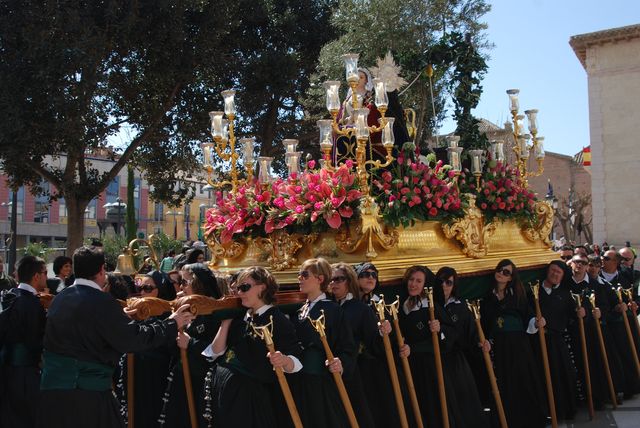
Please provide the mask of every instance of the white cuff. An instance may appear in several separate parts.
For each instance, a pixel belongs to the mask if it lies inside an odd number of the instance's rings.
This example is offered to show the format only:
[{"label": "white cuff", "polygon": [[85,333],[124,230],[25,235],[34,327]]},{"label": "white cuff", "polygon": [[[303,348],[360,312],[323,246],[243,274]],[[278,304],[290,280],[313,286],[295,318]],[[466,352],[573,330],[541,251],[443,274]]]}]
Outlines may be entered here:
[{"label": "white cuff", "polygon": [[296,373],[300,371],[301,370],[303,366],[299,359],[296,357],[291,355],[287,355],[287,357],[291,358],[294,364],[294,366],[292,370],[291,371],[287,371],[287,370],[283,368],[283,371],[287,373]]},{"label": "white cuff", "polygon": [[225,353],[227,349],[226,347],[219,353],[215,353],[213,350],[213,344],[211,343],[201,352],[201,356],[202,355],[213,360],[217,359],[219,357]]},{"label": "white cuff", "polygon": [[536,321],[536,317],[532,317],[529,322],[527,330],[526,330],[528,334],[534,334],[538,332],[538,328],[535,325]]}]

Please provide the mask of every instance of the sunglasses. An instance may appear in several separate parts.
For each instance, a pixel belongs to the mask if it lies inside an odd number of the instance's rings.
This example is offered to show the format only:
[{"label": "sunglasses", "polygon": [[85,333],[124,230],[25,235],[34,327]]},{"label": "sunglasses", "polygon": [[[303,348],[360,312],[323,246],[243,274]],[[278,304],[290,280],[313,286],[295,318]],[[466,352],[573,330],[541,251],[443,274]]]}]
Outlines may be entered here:
[{"label": "sunglasses", "polygon": [[510,270],[506,269],[502,268],[504,269],[496,269],[496,273],[499,273],[503,275],[504,276],[509,276],[509,278],[512,274],[512,272]]},{"label": "sunglasses", "polygon": [[626,261],[624,262],[628,262],[632,260],[632,258],[628,258],[624,257],[621,256],[621,260]]},{"label": "sunglasses", "polygon": [[311,273],[309,271],[305,270],[304,271],[300,271],[298,274],[298,276],[304,278],[304,279],[308,279],[310,277]]},{"label": "sunglasses", "polygon": [[602,259],[604,261],[611,261],[612,259],[612,258],[607,256],[603,256]]},{"label": "sunglasses", "polygon": [[587,265],[587,262],[586,262],[582,260],[573,260],[572,263],[575,264],[583,265]]},{"label": "sunglasses", "polygon": [[588,266],[594,268],[599,268],[601,267],[600,264],[589,263]]},{"label": "sunglasses", "polygon": [[242,283],[236,287],[238,291],[242,291],[244,293],[248,292],[253,286],[252,284],[246,283]]},{"label": "sunglasses", "polygon": [[363,271],[365,272],[361,272],[358,276],[358,278],[370,278],[377,279],[378,277],[378,276],[377,272],[373,271]]},{"label": "sunglasses", "polygon": [[193,279],[181,279],[180,281],[180,285],[187,286],[188,286],[192,285]]},{"label": "sunglasses", "polygon": [[566,256],[560,256],[561,259],[565,261],[570,260],[571,260],[573,256],[569,255],[564,255]]},{"label": "sunglasses", "polygon": [[157,287],[150,285],[140,285],[136,287],[139,291],[150,292],[156,289]]},{"label": "sunglasses", "polygon": [[449,287],[454,285],[454,281],[450,279],[442,279],[441,282],[442,285],[449,286]]},{"label": "sunglasses", "polygon": [[332,278],[331,279],[331,283],[341,283],[347,280],[347,277],[343,276],[337,276]]}]

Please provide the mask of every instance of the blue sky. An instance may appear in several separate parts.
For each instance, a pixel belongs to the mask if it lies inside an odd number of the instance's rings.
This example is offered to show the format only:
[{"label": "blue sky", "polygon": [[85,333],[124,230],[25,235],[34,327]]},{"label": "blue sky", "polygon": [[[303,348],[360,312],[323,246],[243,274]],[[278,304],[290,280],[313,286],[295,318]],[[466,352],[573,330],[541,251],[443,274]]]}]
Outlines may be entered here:
[{"label": "blue sky", "polygon": [[[640,23],[640,0],[491,0],[492,10],[486,16],[488,39],[496,46],[490,52],[489,68],[483,82],[483,94],[479,105],[473,114],[501,125],[509,118],[507,89],[520,88],[520,110],[538,108],[539,136],[545,136],[545,150],[571,155],[589,145],[589,133],[587,85],[587,75],[568,43],[570,36]],[[454,131],[455,124],[449,122],[442,125],[441,133]]]}]

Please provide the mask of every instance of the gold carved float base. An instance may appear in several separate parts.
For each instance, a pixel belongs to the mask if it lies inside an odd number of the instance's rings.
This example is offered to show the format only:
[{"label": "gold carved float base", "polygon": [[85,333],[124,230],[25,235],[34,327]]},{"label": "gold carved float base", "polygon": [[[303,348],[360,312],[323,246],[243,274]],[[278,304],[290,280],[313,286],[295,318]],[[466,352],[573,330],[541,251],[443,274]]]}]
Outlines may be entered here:
[{"label": "gold carved float base", "polygon": [[302,262],[308,258],[323,257],[332,263],[340,261],[355,264],[367,261],[374,262],[380,272],[382,282],[394,282],[401,278],[406,268],[418,264],[426,265],[434,271],[444,266],[454,267],[461,274],[485,272],[493,269],[501,259],[509,258],[520,268],[540,266],[558,257],[550,248],[545,234],[547,218],[541,217],[538,223],[531,228],[522,230],[514,221],[501,221],[485,224],[479,212],[470,210],[465,217],[450,225],[434,221],[420,222],[409,228],[387,229],[383,227],[368,228],[379,238],[358,240],[356,235],[364,233],[361,226],[311,236],[289,235],[281,230],[267,240],[244,238],[227,247],[229,251],[215,241],[208,242],[215,257],[211,262],[211,268],[232,272],[250,266],[259,265],[270,269],[282,285],[297,284],[297,273]]}]

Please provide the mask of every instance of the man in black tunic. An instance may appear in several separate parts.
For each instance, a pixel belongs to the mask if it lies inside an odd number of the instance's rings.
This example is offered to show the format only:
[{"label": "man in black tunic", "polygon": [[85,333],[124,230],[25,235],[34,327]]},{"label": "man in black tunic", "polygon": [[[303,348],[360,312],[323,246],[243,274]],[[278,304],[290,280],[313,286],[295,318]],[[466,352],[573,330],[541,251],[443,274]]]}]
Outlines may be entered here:
[{"label": "man in black tunic", "polygon": [[44,260],[33,256],[25,256],[17,264],[17,274],[20,282],[17,288],[12,289],[4,298],[5,306],[0,317],[0,390],[3,396],[0,400],[0,426],[14,428],[35,427],[35,409],[39,394],[40,371],[39,366],[42,350],[42,341],[45,325],[45,312],[41,305],[37,294],[46,288],[47,270]]},{"label": "man in black tunic", "polygon": [[93,247],[80,247],[73,255],[75,282],[57,295],[49,309],[44,341],[43,364],[41,387],[42,392],[37,425],[42,428],[71,427],[80,428],[125,427],[118,410],[118,404],[112,392],[112,377],[115,366],[122,353],[142,351],[175,341],[178,329],[187,325],[194,318],[185,304],[164,321],[144,324],[133,323],[124,313],[122,308],[110,294],[102,291],[106,282],[105,261],[102,251]]}]

